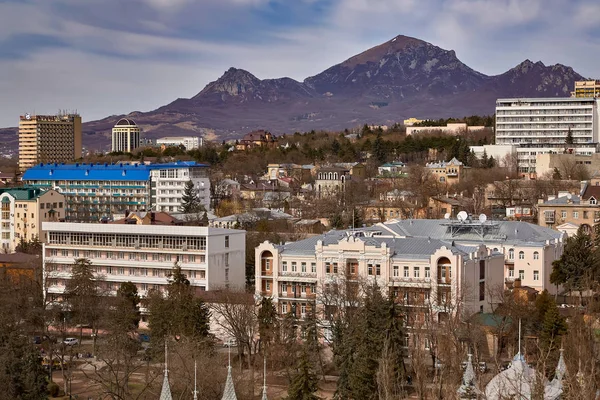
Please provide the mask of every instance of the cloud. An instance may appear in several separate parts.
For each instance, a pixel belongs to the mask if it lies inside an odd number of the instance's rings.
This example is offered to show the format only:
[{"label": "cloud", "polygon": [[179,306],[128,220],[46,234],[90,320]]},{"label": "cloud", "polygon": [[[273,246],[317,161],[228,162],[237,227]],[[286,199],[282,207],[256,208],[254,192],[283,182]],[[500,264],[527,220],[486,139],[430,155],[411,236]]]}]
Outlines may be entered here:
[{"label": "cloud", "polygon": [[502,73],[527,58],[548,64],[558,62],[570,65],[584,75],[593,75],[600,60],[600,34],[594,17],[600,13],[600,6],[596,0],[408,0],[167,0],[56,0],[0,1],[0,69],[0,89],[4,99],[0,112],[0,126],[15,125],[18,113],[34,108],[39,112],[53,112],[60,108],[79,108],[86,120],[134,110],[150,110],[180,97],[191,97],[231,66],[247,69],[260,78],[287,76],[301,80],[399,34],[417,37],[446,49],[454,49],[461,60],[475,69],[487,74]]}]

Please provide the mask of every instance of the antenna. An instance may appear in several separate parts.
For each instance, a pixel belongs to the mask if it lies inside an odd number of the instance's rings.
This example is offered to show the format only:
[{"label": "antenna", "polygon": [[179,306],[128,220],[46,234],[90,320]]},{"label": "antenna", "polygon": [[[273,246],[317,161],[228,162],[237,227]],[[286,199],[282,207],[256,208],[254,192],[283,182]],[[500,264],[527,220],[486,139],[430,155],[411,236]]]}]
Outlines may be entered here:
[{"label": "antenna", "polygon": [[194,366],[194,387],[193,396],[193,400],[197,400],[197,393],[198,395],[197,386],[197,363],[195,359]]},{"label": "antenna", "polygon": [[468,215],[466,211],[460,211],[457,215],[457,219],[460,221],[466,221],[468,219]]},{"label": "antenna", "polygon": [[167,365],[168,359],[168,349],[167,342],[165,339],[165,369],[164,371],[166,376],[168,372],[168,363]]},{"label": "antenna", "polygon": [[445,219],[447,220],[450,219],[450,213],[445,213],[444,218]]},{"label": "antenna", "polygon": [[519,328],[518,349],[518,353],[520,359],[522,357],[521,352],[521,320],[519,317]]},{"label": "antenna", "polygon": [[486,222],[487,220],[487,216],[483,213],[479,215],[479,220],[482,224]]}]

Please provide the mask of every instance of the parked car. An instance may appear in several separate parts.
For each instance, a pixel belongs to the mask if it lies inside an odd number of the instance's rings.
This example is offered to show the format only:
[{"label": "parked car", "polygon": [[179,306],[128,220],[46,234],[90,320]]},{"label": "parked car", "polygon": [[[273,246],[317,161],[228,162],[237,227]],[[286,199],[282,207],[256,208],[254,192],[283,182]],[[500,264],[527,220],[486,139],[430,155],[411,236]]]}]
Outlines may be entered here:
[{"label": "parked car", "polygon": [[150,340],[150,336],[148,334],[142,333],[138,333],[138,340],[141,342],[149,342]]},{"label": "parked car", "polygon": [[223,347],[237,347],[237,340],[235,339],[228,339],[223,343]]},{"label": "parked car", "polygon": [[69,337],[71,338],[67,338],[62,342],[66,345],[71,346],[79,344],[79,340],[76,338]]}]

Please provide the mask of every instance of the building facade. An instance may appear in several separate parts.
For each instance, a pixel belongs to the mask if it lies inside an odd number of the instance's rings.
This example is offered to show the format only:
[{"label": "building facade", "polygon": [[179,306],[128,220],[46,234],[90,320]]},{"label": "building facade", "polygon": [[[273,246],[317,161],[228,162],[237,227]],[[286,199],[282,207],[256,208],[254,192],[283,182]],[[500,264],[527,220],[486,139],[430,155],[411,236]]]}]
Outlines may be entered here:
[{"label": "building facade", "polygon": [[112,129],[112,152],[127,152],[131,153],[134,149],[140,147],[140,138],[141,130],[133,120],[125,118],[121,118]]},{"label": "building facade", "polygon": [[[512,144],[517,146],[518,170],[524,176],[534,177],[536,172],[536,155],[546,153],[569,153],[583,155],[590,155],[596,152],[600,135],[599,112],[596,98],[525,98],[521,99],[498,99],[496,103],[496,145],[507,145]],[[566,144],[569,131],[573,139],[573,144]]]},{"label": "building facade", "polygon": [[42,222],[49,221],[58,221],[65,218],[65,196],[54,190],[45,190],[30,188],[14,188],[10,189],[0,189],[0,203],[1,207],[0,220],[0,245],[4,253],[13,253],[21,241],[29,242],[34,240],[45,241],[46,235],[42,228]]},{"label": "building facade", "polygon": [[449,161],[434,162],[426,164],[426,168],[437,181],[450,185],[458,183],[465,178],[465,168],[464,164],[455,158],[454,158]]},{"label": "building facade", "polygon": [[197,189],[202,202],[208,210],[210,191],[210,183],[206,165],[193,162],[176,162],[160,164],[139,164],[131,163],[107,164],[95,163],[57,164],[40,164],[27,170],[22,177],[23,182],[30,186],[43,189],[55,189],[66,196],[66,221],[82,221],[86,222],[110,219],[114,213],[122,214],[126,211],[148,211],[154,207],[159,211],[179,211],[186,181],[192,180]]},{"label": "building facade", "polygon": [[345,192],[347,183],[351,180],[350,170],[346,168],[334,166],[326,166],[324,167],[318,167],[316,172],[315,187],[315,192],[318,197],[328,197]]},{"label": "building facade", "polygon": [[36,115],[26,114],[20,117],[19,126],[19,169],[23,171],[41,162],[72,162],[82,157],[82,124],[80,114]]},{"label": "building facade", "polygon": [[192,150],[197,149],[203,145],[203,139],[200,137],[194,136],[186,136],[182,137],[164,137],[156,140],[156,144],[162,148],[171,147],[183,146],[188,151]]},{"label": "building facade", "polygon": [[575,81],[575,89],[572,93],[572,97],[581,98],[593,98],[600,97],[600,80],[590,80],[588,81]]},{"label": "building facade", "polygon": [[467,123],[462,123],[449,123],[445,126],[412,126],[415,124],[406,127],[406,135],[411,135],[421,133],[433,133],[442,134],[457,135],[461,133],[480,131],[485,129],[485,126],[468,126]]},{"label": "building facade", "polygon": [[[489,310],[491,303],[487,297],[487,288],[503,284],[502,268],[503,260],[502,254],[489,252],[483,245],[467,246],[456,246],[450,241],[427,238],[400,238],[392,239],[380,229],[357,231],[334,231],[297,242],[280,245],[264,242],[256,248],[256,295],[272,297],[280,314],[295,313],[297,318],[304,318],[313,306],[322,305],[326,315],[328,307],[333,307],[334,300],[328,297],[328,290],[338,282],[358,290],[360,281],[373,281],[407,310],[408,326],[412,328],[431,316],[441,321],[451,313],[456,312],[458,304],[468,313]],[[325,329],[325,338],[331,334]]]},{"label": "building facade", "polygon": [[58,298],[64,293],[66,285],[71,275],[71,268],[76,259],[87,257],[95,268],[96,275],[103,277],[103,289],[113,296],[124,281],[136,284],[140,296],[145,297],[151,289],[165,291],[168,283],[168,275],[177,263],[197,291],[212,290],[229,286],[240,288],[245,286],[245,231],[203,227],[154,225],[68,223],[64,222],[43,222],[43,228],[47,233],[48,239],[43,248],[45,293]]}]

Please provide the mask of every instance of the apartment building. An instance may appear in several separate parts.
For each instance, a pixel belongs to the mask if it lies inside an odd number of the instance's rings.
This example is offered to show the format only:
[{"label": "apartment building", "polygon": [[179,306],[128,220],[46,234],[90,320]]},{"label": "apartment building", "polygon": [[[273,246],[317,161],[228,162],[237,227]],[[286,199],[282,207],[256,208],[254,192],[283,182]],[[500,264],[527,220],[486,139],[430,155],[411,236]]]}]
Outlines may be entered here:
[{"label": "apartment building", "polygon": [[175,147],[182,146],[188,151],[192,150],[197,149],[203,145],[203,140],[201,137],[193,136],[184,136],[182,137],[166,137],[160,138],[156,140],[156,144],[160,146],[163,150],[167,147]]},{"label": "apartment building", "polygon": [[333,166],[325,166],[321,167],[318,167],[316,171],[315,190],[318,197],[328,197],[339,193],[343,193],[346,189],[346,184],[350,181],[352,177],[348,168]]},{"label": "apartment building", "polygon": [[459,122],[455,123],[449,123],[445,126],[414,126],[414,122],[412,125],[406,125],[406,134],[407,136],[420,133],[431,133],[453,135],[457,135],[463,133],[480,131],[485,129],[485,126],[468,126],[467,123],[462,123]]},{"label": "apartment building", "polygon": [[426,168],[439,182],[444,183],[450,185],[458,183],[465,177],[465,168],[464,164],[455,158],[453,158],[449,161],[443,161],[428,163],[426,164]]},{"label": "apartment building", "polygon": [[82,124],[80,114],[66,114],[54,115],[35,115],[27,114],[20,116],[19,127],[19,169],[23,171],[41,162],[45,163],[52,162],[72,162],[81,157],[82,149]]},{"label": "apartment building", "polygon": [[[329,288],[337,282],[344,282],[358,290],[359,280],[373,280],[400,304],[406,307],[408,314],[408,326],[421,322],[433,314],[434,318],[442,320],[450,313],[455,313],[458,301],[467,313],[490,312],[490,304],[487,288],[503,284],[503,257],[500,253],[488,251],[484,245],[459,246],[450,241],[428,238],[392,237],[378,225],[371,229],[356,231],[333,231],[297,242],[280,245],[264,242],[256,248],[256,295],[272,297],[280,314],[292,312],[299,318],[304,318],[307,312],[318,304],[323,305],[325,312],[332,306],[326,294]],[[332,333],[325,329],[325,337]]]},{"label": "apartment building", "polygon": [[572,97],[581,98],[591,98],[600,97],[600,80],[589,80],[587,81],[575,81],[575,90],[571,93]]},{"label": "apartment building", "polygon": [[112,152],[131,152],[140,146],[140,138],[141,130],[133,120],[125,118],[121,118],[112,129]]},{"label": "apartment building", "polygon": [[[547,153],[568,153],[582,155],[590,155],[597,152],[597,146],[600,136],[599,112],[596,98],[534,98],[512,99],[498,99],[496,103],[496,144],[501,145],[513,144],[517,147],[518,169],[523,177],[535,177],[536,172],[536,155]],[[570,132],[573,138],[573,144],[565,143]]]},{"label": "apartment building", "polygon": [[176,263],[186,275],[192,285],[197,291],[212,290],[228,286],[242,288],[245,284],[245,231],[204,227],[107,223],[103,224],[55,222],[43,222],[43,228],[47,233],[48,239],[43,248],[45,292],[56,298],[63,294],[71,273],[71,268],[75,260],[81,258],[88,258],[94,267],[97,275],[103,278],[103,289],[114,295],[122,283],[130,281],[136,285],[141,296],[145,297],[150,289],[165,290],[168,280],[168,275]]},{"label": "apartment building", "polygon": [[21,240],[28,242],[34,240],[45,241],[46,235],[42,228],[42,221],[58,221],[65,218],[65,196],[54,190],[45,190],[21,187],[21,188],[0,189],[0,204],[1,208],[0,219],[0,245],[4,253],[13,253]]},{"label": "apartment building", "polygon": [[210,184],[206,165],[193,162],[172,162],[174,163],[152,164],[125,163],[113,164],[102,163],[48,164],[40,164],[27,170],[22,177],[23,182],[30,186],[43,189],[55,189],[66,196],[66,221],[82,221],[86,222],[110,219],[114,213],[122,214],[126,211],[149,211],[152,207],[157,211],[179,211],[186,181],[193,180],[202,204],[208,209],[210,198]]}]

